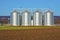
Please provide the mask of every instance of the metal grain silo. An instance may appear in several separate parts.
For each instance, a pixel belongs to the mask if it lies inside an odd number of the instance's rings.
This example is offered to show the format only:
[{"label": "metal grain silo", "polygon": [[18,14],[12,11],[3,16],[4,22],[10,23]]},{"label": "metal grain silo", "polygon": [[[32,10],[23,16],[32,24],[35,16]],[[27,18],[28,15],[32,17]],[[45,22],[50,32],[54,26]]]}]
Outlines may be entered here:
[{"label": "metal grain silo", "polygon": [[22,26],[22,15],[20,13],[20,19],[19,17],[20,21],[20,26]]},{"label": "metal grain silo", "polygon": [[29,11],[27,10],[25,10],[22,14],[22,26],[30,26],[31,24],[31,15]]},{"label": "metal grain silo", "polygon": [[33,15],[33,25],[36,26],[42,26],[42,13],[38,10],[36,10]]},{"label": "metal grain silo", "polygon": [[16,10],[15,10],[11,13],[10,18],[10,22],[11,26],[19,26],[20,25],[20,21],[19,16],[20,18],[19,14],[20,15],[18,11]]},{"label": "metal grain silo", "polygon": [[33,26],[33,20],[31,20],[31,26]]},{"label": "metal grain silo", "polygon": [[33,26],[33,14],[31,17],[31,26]]},{"label": "metal grain silo", "polygon": [[44,14],[44,21],[45,19],[44,24],[46,26],[53,26],[54,24],[54,19],[53,12],[52,12],[49,10],[47,10]]}]

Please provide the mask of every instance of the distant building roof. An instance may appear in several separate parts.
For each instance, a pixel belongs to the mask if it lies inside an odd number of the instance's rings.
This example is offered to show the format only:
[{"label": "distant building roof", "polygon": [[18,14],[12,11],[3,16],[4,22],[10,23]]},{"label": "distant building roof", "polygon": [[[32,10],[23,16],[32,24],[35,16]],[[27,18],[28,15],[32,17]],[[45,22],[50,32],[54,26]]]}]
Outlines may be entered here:
[{"label": "distant building roof", "polygon": [[0,16],[0,18],[10,18],[10,16]]},{"label": "distant building roof", "polygon": [[60,16],[54,16],[54,23],[56,24],[60,24]]},{"label": "distant building roof", "polygon": [[54,16],[55,18],[59,18],[60,20],[60,16]]},{"label": "distant building roof", "polygon": [[10,20],[10,16],[0,16],[0,21]]}]

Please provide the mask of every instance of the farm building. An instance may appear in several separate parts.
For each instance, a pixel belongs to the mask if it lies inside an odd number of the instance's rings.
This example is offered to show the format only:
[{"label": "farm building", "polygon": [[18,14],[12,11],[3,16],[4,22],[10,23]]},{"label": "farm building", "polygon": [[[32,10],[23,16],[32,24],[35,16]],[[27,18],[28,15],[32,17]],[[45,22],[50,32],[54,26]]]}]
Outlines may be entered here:
[{"label": "farm building", "polygon": [[10,16],[0,16],[0,25],[3,25],[10,24]]}]

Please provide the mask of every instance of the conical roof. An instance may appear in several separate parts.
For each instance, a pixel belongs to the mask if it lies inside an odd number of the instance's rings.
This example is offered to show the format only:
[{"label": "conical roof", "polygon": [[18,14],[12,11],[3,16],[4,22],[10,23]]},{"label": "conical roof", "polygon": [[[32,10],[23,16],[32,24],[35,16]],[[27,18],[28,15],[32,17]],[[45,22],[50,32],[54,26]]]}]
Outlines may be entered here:
[{"label": "conical roof", "polygon": [[46,10],[45,13],[54,13],[50,10]]}]

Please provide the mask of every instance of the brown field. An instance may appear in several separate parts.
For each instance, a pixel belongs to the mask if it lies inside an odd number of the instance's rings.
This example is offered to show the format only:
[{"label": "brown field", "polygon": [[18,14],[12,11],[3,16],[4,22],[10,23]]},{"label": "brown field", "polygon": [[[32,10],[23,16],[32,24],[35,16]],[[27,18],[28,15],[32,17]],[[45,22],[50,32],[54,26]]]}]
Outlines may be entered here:
[{"label": "brown field", "polygon": [[26,29],[14,30],[0,30],[0,40],[60,40],[60,28],[39,28],[37,29]]}]

